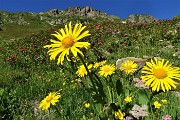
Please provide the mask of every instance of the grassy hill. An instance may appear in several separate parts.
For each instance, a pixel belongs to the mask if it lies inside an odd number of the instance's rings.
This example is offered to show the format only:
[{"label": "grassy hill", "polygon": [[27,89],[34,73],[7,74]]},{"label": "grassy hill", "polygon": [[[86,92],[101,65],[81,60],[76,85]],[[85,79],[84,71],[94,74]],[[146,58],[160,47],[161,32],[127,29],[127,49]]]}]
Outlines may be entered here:
[{"label": "grassy hill", "polygon": [[[41,30],[47,30],[53,28],[57,28],[70,21],[77,22],[85,23],[101,21],[107,19],[111,21],[121,20],[117,17],[104,14],[106,13],[101,12],[89,7],[85,7],[81,8],[77,7],[75,8],[69,8],[65,10],[61,10],[53,9],[46,12],[37,13],[25,12],[19,12],[15,13],[3,11],[0,11],[0,29],[1,27],[0,36],[0,40],[8,40],[16,38],[22,38],[33,33],[35,33]],[[89,13],[91,16],[86,15]]]}]

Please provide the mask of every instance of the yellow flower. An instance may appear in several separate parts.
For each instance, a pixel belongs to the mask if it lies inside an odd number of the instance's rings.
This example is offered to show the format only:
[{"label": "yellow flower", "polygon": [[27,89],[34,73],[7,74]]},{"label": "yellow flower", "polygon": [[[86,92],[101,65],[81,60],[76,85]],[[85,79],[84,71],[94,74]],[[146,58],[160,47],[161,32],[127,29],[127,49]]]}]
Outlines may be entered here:
[{"label": "yellow flower", "polygon": [[99,72],[100,76],[104,76],[107,77],[107,75],[110,75],[114,73],[115,71],[115,67],[112,63],[112,65],[102,65],[104,66],[100,67],[100,71]]},{"label": "yellow flower", "polygon": [[66,81],[64,81],[63,84],[64,87],[66,85]]},{"label": "yellow flower", "polygon": [[93,67],[96,68],[97,68],[105,64],[106,63],[106,59],[105,61],[97,62],[95,63]]},{"label": "yellow flower", "polygon": [[90,103],[86,103],[84,106],[86,107],[84,108],[90,108]]},{"label": "yellow flower", "polygon": [[79,120],[86,120],[86,116],[84,114],[83,117]]},{"label": "yellow flower", "polygon": [[123,113],[119,108],[118,111],[115,111],[115,119],[118,120],[123,120],[125,115],[125,113]]},{"label": "yellow flower", "polygon": [[55,105],[57,101],[58,103],[59,100],[57,99],[61,98],[61,95],[58,95],[61,93],[55,92],[50,92],[48,96],[45,96],[47,97],[43,99],[40,104],[39,107],[40,108],[43,110],[48,110],[48,109],[50,106],[50,104]]},{"label": "yellow flower", "polygon": [[155,101],[154,104],[155,108],[158,108],[158,110],[161,106],[160,102],[159,104],[158,101]]},{"label": "yellow flower", "polygon": [[152,88],[153,91],[157,91],[157,92],[161,89],[165,92],[171,90],[172,86],[175,90],[176,88],[176,84],[177,86],[178,82],[174,80],[180,80],[180,68],[178,67],[172,67],[172,65],[167,63],[169,63],[169,61],[165,62],[164,63],[164,59],[160,60],[157,60],[157,58],[154,58],[154,62],[151,58],[151,62],[146,62],[146,66],[143,67],[142,70],[143,75],[141,77],[143,82],[145,82],[145,85]]},{"label": "yellow flower", "polygon": [[90,114],[91,118],[93,115],[92,111]]},{"label": "yellow flower", "polygon": [[161,100],[161,102],[165,105],[169,104],[168,103],[168,101],[166,100]]},{"label": "yellow flower", "polygon": [[127,104],[128,103],[132,102],[133,97],[131,97],[127,96],[124,100]]},{"label": "yellow flower", "polygon": [[[77,69],[76,73],[79,77],[83,77],[88,74],[87,73],[87,72],[84,66],[85,65],[81,65],[80,67],[79,65],[78,71]],[[88,67],[88,71],[89,70],[91,69],[93,65],[91,63]]]},{"label": "yellow flower", "polygon": [[81,39],[85,37],[90,35],[88,30],[82,33],[81,32],[87,27],[85,26],[82,27],[82,24],[75,24],[75,26],[73,30],[72,28],[71,21],[68,26],[66,24],[64,30],[62,27],[59,31],[58,33],[56,30],[56,34],[51,34],[54,36],[59,40],[52,40],[54,39],[49,40],[53,43],[50,45],[45,45],[44,48],[49,48],[50,50],[48,52],[50,56],[50,60],[55,60],[55,58],[59,55],[57,64],[63,64],[64,59],[65,55],[67,59],[69,61],[71,60],[68,57],[70,49],[72,53],[76,58],[78,52],[80,54],[83,56],[83,53],[77,48],[83,48],[83,47],[87,49],[90,45],[90,43],[86,42],[77,42]]},{"label": "yellow flower", "polygon": [[120,70],[124,71],[128,74],[133,73],[138,69],[138,65],[133,61],[132,60],[128,60],[124,62],[123,62],[120,67]]}]

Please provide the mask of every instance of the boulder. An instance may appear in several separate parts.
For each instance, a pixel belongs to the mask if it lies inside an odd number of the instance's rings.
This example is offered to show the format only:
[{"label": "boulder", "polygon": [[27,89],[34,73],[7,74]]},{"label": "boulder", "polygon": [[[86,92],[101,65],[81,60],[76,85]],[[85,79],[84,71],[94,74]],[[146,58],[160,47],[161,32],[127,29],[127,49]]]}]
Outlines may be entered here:
[{"label": "boulder", "polygon": [[129,15],[128,19],[126,20],[130,22],[134,22],[145,23],[145,22],[149,23],[158,21],[158,19],[152,16],[144,14],[131,14],[133,15]]},{"label": "boulder", "polygon": [[143,67],[145,64],[145,62],[149,59],[147,58],[143,58],[129,57],[125,57],[127,58],[122,58],[117,60],[116,63],[116,69],[119,69],[122,63],[128,60],[131,60],[138,64],[139,68]]}]

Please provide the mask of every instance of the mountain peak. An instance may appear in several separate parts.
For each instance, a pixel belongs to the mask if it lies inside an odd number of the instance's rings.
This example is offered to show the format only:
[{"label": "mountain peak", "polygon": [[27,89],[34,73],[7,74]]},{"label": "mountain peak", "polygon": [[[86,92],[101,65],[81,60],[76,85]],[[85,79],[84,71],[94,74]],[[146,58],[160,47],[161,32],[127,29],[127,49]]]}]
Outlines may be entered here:
[{"label": "mountain peak", "polygon": [[99,11],[89,6],[84,6],[86,7],[70,7],[64,10],[52,9],[47,12],[49,15],[55,15],[55,16],[60,14],[67,15],[72,15],[70,14],[75,15],[86,17],[89,18],[101,16],[101,17],[105,17],[108,16],[106,13]]},{"label": "mountain peak", "polygon": [[89,21],[106,20],[114,21],[116,20],[120,20],[119,17],[109,15],[103,12],[97,10],[88,6],[84,6],[86,7],[70,7],[64,10],[54,9],[52,9],[46,12],[33,13],[27,12],[21,12],[14,13],[10,12],[0,11],[0,25],[8,23],[14,23],[20,25],[25,25],[32,24],[32,22],[45,22],[51,25],[55,25],[65,23],[69,20],[74,20],[77,22],[81,22],[88,23]]}]

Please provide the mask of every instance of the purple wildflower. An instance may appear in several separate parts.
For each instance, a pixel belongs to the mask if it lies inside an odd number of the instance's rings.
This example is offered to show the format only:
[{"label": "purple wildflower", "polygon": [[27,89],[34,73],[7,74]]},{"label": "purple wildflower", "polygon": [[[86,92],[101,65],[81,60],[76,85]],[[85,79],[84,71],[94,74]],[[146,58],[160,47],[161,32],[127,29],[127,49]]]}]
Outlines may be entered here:
[{"label": "purple wildflower", "polygon": [[146,86],[144,86],[146,85],[142,82],[143,81],[138,78],[133,78],[133,79],[136,83],[135,82],[135,87],[142,88],[149,88]]},{"label": "purple wildflower", "polygon": [[149,115],[149,113],[145,111],[148,109],[147,105],[144,105],[141,107],[136,104],[135,104],[132,109],[129,113],[133,115],[135,118],[139,119],[140,117],[144,117]]},{"label": "purple wildflower", "polygon": [[134,119],[130,116],[127,116],[123,119],[126,120],[132,120]]},{"label": "purple wildflower", "polygon": [[165,115],[165,117],[164,115],[162,119],[165,120],[172,120],[172,117],[169,115]]}]

